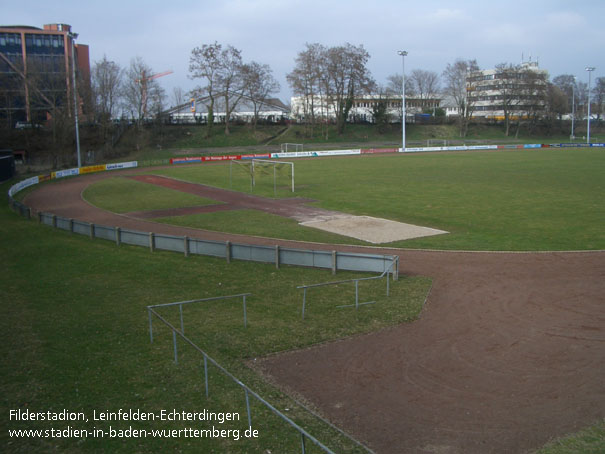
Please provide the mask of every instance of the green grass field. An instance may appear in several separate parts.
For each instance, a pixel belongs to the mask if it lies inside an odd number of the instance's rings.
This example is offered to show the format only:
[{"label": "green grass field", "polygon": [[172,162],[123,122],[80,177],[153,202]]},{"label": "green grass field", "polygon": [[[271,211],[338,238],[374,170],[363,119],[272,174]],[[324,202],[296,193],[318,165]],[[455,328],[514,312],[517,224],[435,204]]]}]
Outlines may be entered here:
[{"label": "green grass field", "polygon": [[[199,357],[179,343],[179,365],[173,364],[172,334],[156,322],[155,343],[149,344],[146,305],[251,291],[248,308],[249,328],[243,329],[241,307],[237,302],[185,308],[185,332],[245,382],[338,452],[364,452],[297,407],[295,403],[261,379],[245,362],[258,356],[369,331],[416,318],[431,282],[426,278],[407,278],[397,282],[395,296],[357,312],[335,308],[334,299],[351,299],[353,288],[341,286],[313,297],[307,322],[300,321],[301,294],[296,285],[334,280],[329,272],[240,262],[227,263],[216,259],[155,252],[76,236],[23,220],[4,206],[0,208],[0,249],[3,259],[0,271],[0,299],[4,313],[1,335],[3,360],[2,406],[5,416],[10,409],[94,411],[126,409],[237,412],[243,421],[225,428],[244,429],[246,417],[243,393],[214,370],[210,376],[210,400],[203,397],[203,370]],[[296,160],[297,196],[316,198],[324,208],[383,217],[449,230],[451,235],[396,244],[401,247],[432,247],[452,249],[604,249],[604,186],[605,154],[599,150],[542,150],[494,153],[461,153],[304,160]],[[209,452],[258,453],[297,452],[300,441],[296,434],[254,403],[253,424],[261,436],[258,440],[176,439],[9,439],[8,428],[49,428],[49,423],[16,424],[3,417],[1,442],[7,452]],[[160,208],[210,203],[120,178],[113,178],[86,191],[86,198],[115,212]],[[232,224],[264,235],[308,239],[319,233],[294,225],[277,226],[282,220],[259,214],[230,212],[231,218],[189,217],[164,221],[228,231]],[[605,422],[551,444],[539,454],[603,453]],[[227,166],[213,165],[149,170],[183,179],[225,187],[229,185]],[[137,423],[139,428],[184,428],[182,423]],[[273,196],[273,181],[264,181],[255,189],[260,195]],[[314,241],[354,243],[350,239],[331,235]],[[249,180],[243,174],[235,188],[249,192]],[[115,195],[126,191],[134,197],[119,206]],[[178,311],[165,309],[161,312],[177,325]],[[339,273],[338,280],[356,275],[351,273]],[[283,183],[279,196],[290,196]],[[366,290],[383,294],[383,288]],[[308,452],[320,452],[307,444]]]},{"label": "green grass field", "polygon": [[143,210],[154,210],[214,204],[220,203],[190,194],[184,193],[166,188],[162,188],[125,178],[111,178],[97,183],[94,189],[85,190],[83,196],[91,203],[96,206],[107,207],[116,213],[124,213]]},{"label": "green grass field", "polygon": [[[461,250],[503,250],[524,251],[605,249],[605,159],[605,151],[599,149],[547,150],[425,154],[295,160],[296,196],[315,199],[320,207],[353,214],[374,216],[448,231],[450,234],[391,243],[391,247]],[[213,230],[291,239],[335,243],[364,244],[359,240],[331,235],[298,225],[290,220],[264,214],[242,212],[216,213],[159,220],[164,222]],[[229,164],[214,165],[195,165],[162,169],[150,168],[150,172],[229,189]],[[234,165],[233,189],[250,192],[249,175]],[[265,175],[253,190],[255,194],[273,197],[273,175]],[[278,197],[290,197],[287,175],[279,179]],[[116,199],[107,198],[108,202],[100,205],[107,209],[116,211]],[[109,190],[95,186],[86,191],[86,196]]]},{"label": "green grass field", "polygon": [[[155,322],[155,342],[150,345],[146,305],[247,292],[254,293],[247,301],[248,329],[243,329],[241,301],[207,303],[184,308],[186,334],[219,362],[306,429],[339,452],[365,452],[304,411],[267,383],[244,362],[275,352],[303,347],[416,319],[430,286],[430,278],[403,278],[391,285],[391,298],[385,298],[385,281],[360,284],[362,298],[378,298],[376,305],[362,306],[359,311],[335,306],[354,302],[354,287],[352,283],[313,293],[309,299],[306,321],[301,320],[302,293],[296,286],[364,275],[341,272],[335,277],[326,271],[239,262],[228,263],[218,259],[149,251],[57,231],[19,217],[5,206],[0,207],[0,299],[3,311],[0,334],[2,361],[2,429],[0,437],[4,452],[116,453],[197,452],[236,453],[297,452],[301,438],[257,403],[252,404],[253,424],[261,436],[256,440],[212,439],[88,438],[76,439],[9,438],[8,429],[110,428],[183,429],[192,424],[161,422],[91,422],[83,424],[60,422],[10,422],[9,409],[83,412],[92,419],[92,411],[117,411],[121,409],[233,412],[241,415],[240,423],[226,423],[220,428],[243,430],[247,427],[244,392],[211,367],[209,400],[203,394],[203,370],[199,354],[179,342],[179,365],[174,365],[171,332]],[[158,311],[178,326],[178,310],[165,307]],[[308,444],[309,452],[319,452]]]}]

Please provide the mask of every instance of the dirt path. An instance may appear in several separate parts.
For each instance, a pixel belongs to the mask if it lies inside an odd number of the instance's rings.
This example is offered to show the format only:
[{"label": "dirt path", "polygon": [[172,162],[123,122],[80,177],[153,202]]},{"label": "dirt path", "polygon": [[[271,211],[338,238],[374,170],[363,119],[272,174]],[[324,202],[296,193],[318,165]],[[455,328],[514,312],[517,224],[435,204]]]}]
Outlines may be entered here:
[{"label": "dirt path", "polygon": [[118,174],[114,172],[66,180],[44,186],[28,195],[25,202],[32,208],[100,224],[200,238],[301,247],[396,254],[401,257],[401,274],[433,276],[434,284],[420,320],[381,332],[263,359],[265,373],[315,406],[329,419],[379,453],[518,453],[537,448],[552,438],[577,430],[605,418],[605,253],[478,253],[422,251],[311,244],[185,229],[122,216],[96,209],[82,200],[80,194],[89,183]]}]

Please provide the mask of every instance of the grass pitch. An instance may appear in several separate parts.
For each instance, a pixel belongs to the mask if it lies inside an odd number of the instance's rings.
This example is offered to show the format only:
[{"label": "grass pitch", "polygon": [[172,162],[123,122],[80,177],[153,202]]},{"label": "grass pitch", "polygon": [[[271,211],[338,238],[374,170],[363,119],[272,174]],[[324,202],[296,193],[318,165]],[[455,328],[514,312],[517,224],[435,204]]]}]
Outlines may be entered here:
[{"label": "grass pitch", "polygon": [[[308,159],[295,161],[296,191],[293,195],[285,183],[279,186],[278,197],[298,196],[317,200],[317,206],[357,215],[365,215],[445,230],[450,234],[390,243],[392,247],[461,250],[501,250],[524,251],[605,249],[605,164],[605,151],[600,149],[545,149],[487,152],[425,153],[421,154]],[[163,221],[206,229],[300,240],[324,241],[311,229],[278,220],[268,215],[258,214],[251,220],[248,212],[227,214],[213,213]],[[229,164],[187,166],[164,169],[150,169],[150,172],[225,188],[230,187]],[[258,180],[253,193],[273,198],[273,179],[268,177]],[[233,189],[247,192],[251,191],[249,176],[242,172],[233,178]],[[347,237],[331,236],[326,242],[364,244]]]}]

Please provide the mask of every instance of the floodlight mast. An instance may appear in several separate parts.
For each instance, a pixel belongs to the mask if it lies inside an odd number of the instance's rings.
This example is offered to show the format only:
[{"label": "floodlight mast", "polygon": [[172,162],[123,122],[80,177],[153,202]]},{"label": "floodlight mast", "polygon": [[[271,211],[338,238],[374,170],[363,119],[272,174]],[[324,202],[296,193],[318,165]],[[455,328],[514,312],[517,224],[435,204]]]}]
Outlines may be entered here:
[{"label": "floodlight mast", "polygon": [[77,167],[80,168],[82,163],[81,160],[81,154],[79,132],[78,107],[77,93],[76,82],[76,71],[75,48],[75,39],[77,39],[78,35],[77,33],[69,32],[68,35],[70,39],[71,43],[72,63],[72,86],[74,105],[75,133],[76,139]]},{"label": "floodlight mast", "polygon": [[398,55],[402,55],[402,152],[406,151],[405,150],[406,137],[405,130],[406,111],[405,102],[405,68],[404,57],[408,55],[408,51],[398,51]]},{"label": "floodlight mast", "polygon": [[572,90],[572,108],[571,135],[570,139],[572,142],[575,138],[575,132],[574,134],[575,128],[575,94],[576,78],[574,75],[573,79]]},{"label": "floodlight mast", "polygon": [[591,92],[590,94],[591,86],[591,73],[597,68],[593,67],[587,67],[585,68],[589,75],[588,92],[588,105],[587,126],[587,141],[588,145],[590,142],[590,125],[591,117],[590,119],[591,113]]}]

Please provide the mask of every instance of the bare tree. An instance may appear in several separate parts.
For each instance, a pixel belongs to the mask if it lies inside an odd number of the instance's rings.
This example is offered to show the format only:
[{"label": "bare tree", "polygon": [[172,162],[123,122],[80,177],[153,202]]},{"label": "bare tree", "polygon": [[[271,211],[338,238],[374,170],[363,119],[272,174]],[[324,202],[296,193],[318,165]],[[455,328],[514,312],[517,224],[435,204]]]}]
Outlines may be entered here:
[{"label": "bare tree", "polygon": [[460,137],[466,137],[470,120],[474,111],[474,105],[473,98],[468,96],[468,89],[470,86],[467,80],[471,72],[480,70],[476,60],[466,60],[458,59],[452,64],[448,63],[446,68],[443,73],[444,82],[445,82],[444,92],[456,105],[458,116],[459,131]]},{"label": "bare tree", "polygon": [[216,41],[214,44],[197,47],[192,50],[190,58],[189,70],[191,79],[204,79],[205,85],[197,87],[193,93],[197,96],[205,95],[208,97],[207,110],[207,137],[211,137],[213,128],[214,118],[214,108],[219,89],[218,74],[220,67],[220,57],[221,47]]},{"label": "bare tree", "polygon": [[577,102],[575,99],[576,83],[574,75],[565,74],[554,77],[552,81],[553,85],[555,86],[565,94],[567,99],[567,111],[564,113],[568,113],[574,110],[571,102]]},{"label": "bare tree", "polygon": [[180,106],[185,104],[187,100],[186,99],[184,90],[180,87],[174,87],[172,91],[172,96],[171,101],[174,107]]},{"label": "bare tree", "polygon": [[369,53],[364,49],[363,45],[356,46],[346,43],[345,45],[329,48],[327,55],[327,69],[331,79],[330,92],[328,95],[332,94],[336,116],[337,130],[339,134],[343,134],[346,122],[354,101],[355,96],[364,92],[369,92],[375,83],[373,80],[367,67],[367,63],[370,57]]},{"label": "bare tree", "polygon": [[546,95],[545,114],[545,118],[551,125],[556,119],[561,120],[562,116],[567,113],[569,109],[567,95],[561,88],[553,83],[549,83],[547,88]]},{"label": "bare tree", "polygon": [[322,103],[319,107],[322,112],[324,106],[328,107],[325,92],[328,76],[323,70],[325,63],[326,48],[322,45],[317,43],[311,44],[307,43],[304,51],[299,52],[295,60],[295,68],[286,77],[290,86],[295,94],[302,98],[302,114],[305,120],[305,127],[310,125],[311,129],[311,135],[313,135],[313,130],[316,120],[316,103]]},{"label": "bare tree", "polygon": [[518,136],[519,131],[522,120],[526,121],[530,132],[536,124],[538,117],[544,113],[547,99],[547,92],[548,86],[546,73],[537,71],[529,67],[523,67],[518,69],[518,84],[514,87],[518,101],[518,119],[516,136]]},{"label": "bare tree", "polygon": [[[384,91],[391,96],[402,96],[403,87],[402,86],[403,77],[402,74],[394,74],[387,77],[387,85]],[[413,83],[408,76],[405,80],[405,93],[406,99],[415,96],[415,89]],[[401,123],[403,114],[403,109],[399,109],[398,114],[398,122]]]},{"label": "bare tree", "polygon": [[518,103],[518,100],[515,96],[515,86],[517,83],[518,76],[516,67],[511,64],[501,63],[496,66],[496,71],[495,78],[498,82],[496,88],[500,102],[500,107],[503,112],[505,124],[505,135],[508,136],[510,132],[511,117],[514,109]]},{"label": "bare tree", "polygon": [[225,134],[229,134],[230,117],[243,95],[244,85],[243,71],[242,70],[243,64],[241,55],[241,51],[229,45],[221,53],[221,70],[219,73],[219,82],[222,88],[225,111]]},{"label": "bare tree", "polygon": [[222,97],[225,111],[225,133],[229,135],[229,126],[230,116],[236,107],[243,93],[243,80],[241,51],[229,45],[224,48],[220,43],[216,43],[195,48],[191,51],[189,70],[191,79],[200,79],[204,80],[204,85],[196,88],[195,92],[199,95],[204,95],[208,97],[208,126],[207,135],[211,136],[214,120],[214,111],[217,98]]},{"label": "bare tree", "polygon": [[602,115],[605,102],[605,77],[600,77],[595,80],[595,86],[593,89],[592,98],[595,104],[594,111],[597,115],[597,119],[600,120]]},{"label": "bare tree", "polygon": [[138,124],[142,124],[146,112],[150,111],[151,104],[149,94],[154,90],[157,85],[157,81],[153,80],[147,80],[146,84],[140,83],[145,79],[152,75],[152,69],[139,56],[132,59],[129,67],[125,74],[122,93],[123,107]]},{"label": "bare tree", "polygon": [[97,121],[101,124],[104,139],[111,127],[112,119],[117,116],[120,97],[122,91],[123,75],[124,71],[118,64],[109,60],[103,55],[103,59],[95,63],[91,72],[95,116]]},{"label": "bare tree", "polygon": [[[397,73],[387,77],[387,85],[385,89],[388,94],[392,95],[402,95],[402,75]],[[415,96],[415,88],[413,83],[408,76],[406,79],[406,86],[405,88],[406,96]]]},{"label": "bare tree", "polygon": [[267,65],[258,63],[254,61],[243,66],[244,92],[249,98],[253,105],[254,111],[254,129],[256,130],[260,108],[265,104],[270,94],[279,91],[280,86],[273,76],[271,68]]},{"label": "bare tree", "polygon": [[429,98],[439,92],[440,86],[440,81],[439,76],[436,72],[424,70],[416,69],[411,72],[410,81],[413,87],[414,93],[422,99],[424,100]]}]

